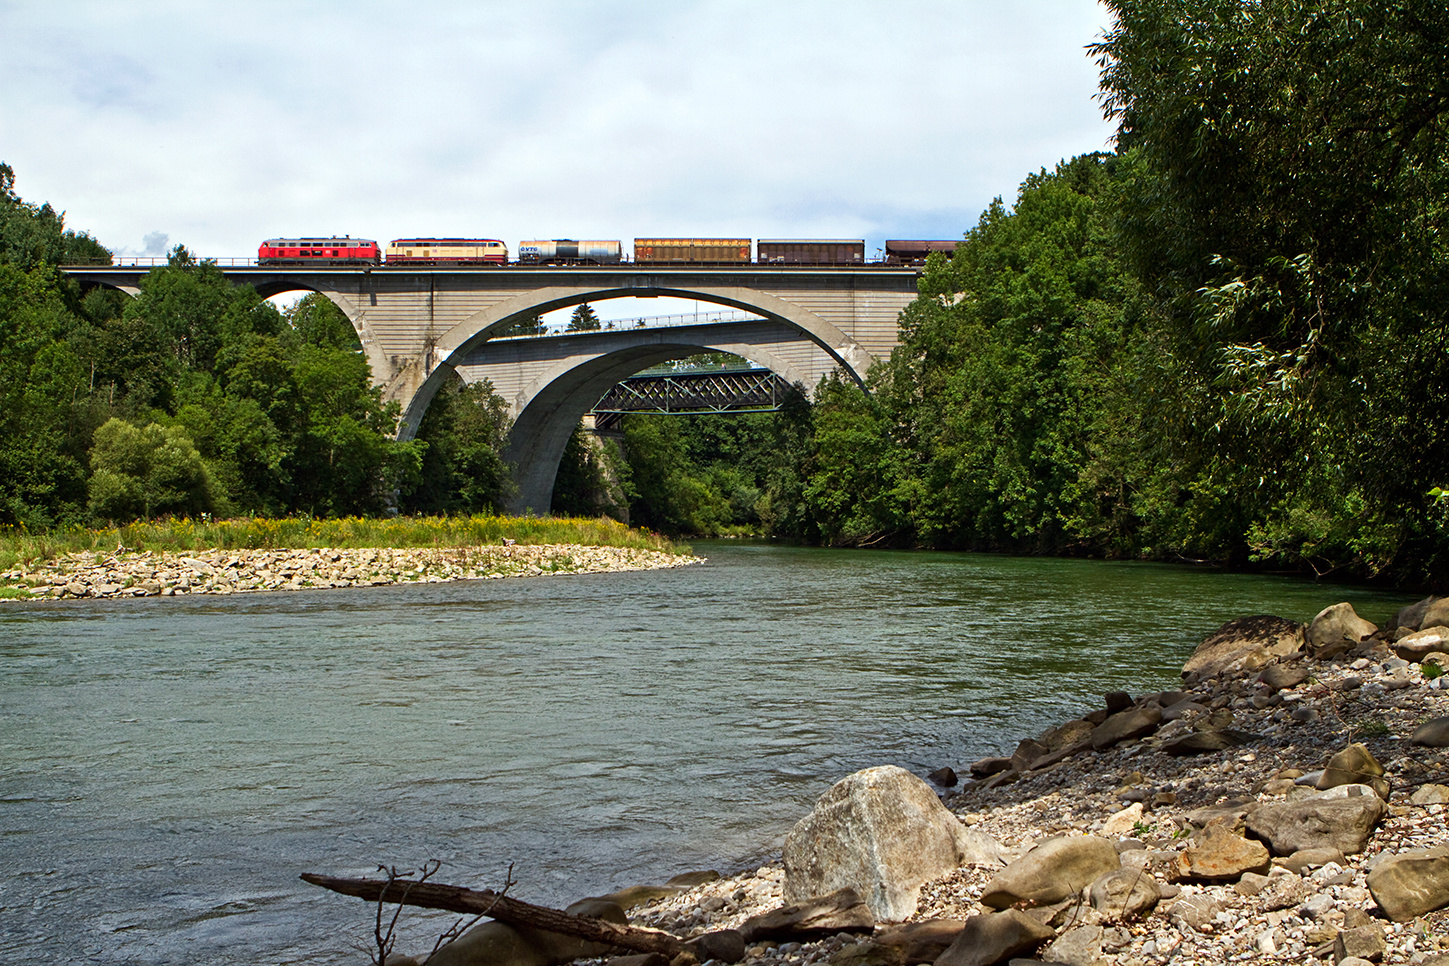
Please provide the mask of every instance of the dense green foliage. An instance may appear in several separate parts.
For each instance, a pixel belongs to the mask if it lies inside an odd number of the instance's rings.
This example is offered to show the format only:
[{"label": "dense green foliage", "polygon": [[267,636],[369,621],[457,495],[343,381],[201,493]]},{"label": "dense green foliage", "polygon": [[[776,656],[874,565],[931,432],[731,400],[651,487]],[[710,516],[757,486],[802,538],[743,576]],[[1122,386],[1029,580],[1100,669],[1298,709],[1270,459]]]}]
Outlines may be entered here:
[{"label": "dense green foliage", "polygon": [[91,313],[112,310],[119,303],[104,297],[82,299],[78,288],[65,282],[51,266],[63,261],[98,261],[110,255],[87,236],[65,230],[63,218],[47,204],[39,207],[25,203],[14,192],[14,174],[8,165],[0,164],[0,521],[44,525],[57,518],[84,514],[87,501],[87,456],[91,434],[104,420],[92,403],[93,378],[67,335],[85,324]]},{"label": "dense green foliage", "polygon": [[1446,520],[1426,492],[1449,479],[1449,427],[1442,395],[1449,380],[1449,261],[1445,229],[1449,206],[1449,7],[1371,0],[1228,2],[1217,0],[1111,0],[1118,24],[1098,46],[1106,107],[1118,119],[1125,166],[1120,238],[1138,276],[1158,300],[1176,379],[1170,437],[1198,518],[1222,521],[1212,541],[1220,552],[1233,540],[1258,559],[1418,578],[1446,574]]},{"label": "dense green foliage", "polygon": [[1012,211],[993,203],[950,260],[932,259],[920,282],[921,296],[902,316],[901,344],[887,363],[872,372],[873,403],[854,402],[855,417],[842,399],[816,426],[822,457],[809,489],[820,506],[836,504],[824,529],[832,541],[852,543],[886,538],[949,547],[1059,552],[1077,549],[1125,551],[1145,471],[1137,455],[1142,411],[1138,364],[1142,342],[1134,284],[1111,254],[1105,206],[1114,160],[1089,155],[1027,179]]},{"label": "dense green foliage", "polygon": [[635,414],[624,417],[618,474],[632,522],[667,532],[699,535],[774,534],[809,540],[814,535],[802,513],[801,493],[806,462],[810,459],[811,407],[799,390],[787,395],[780,412],[705,415],[690,417]]},{"label": "dense green foliage", "polygon": [[467,385],[456,379],[439,392],[427,410],[416,438],[426,445],[417,482],[403,498],[403,509],[410,513],[452,513],[485,511],[502,507],[512,487],[509,472],[500,455],[509,425],[506,403],[493,392],[490,383]]},{"label": "dense green foliage", "polygon": [[111,253],[85,233],[78,234],[65,228],[63,214],[57,212],[47,203],[37,206],[23,202],[15,191],[15,173],[8,164],[0,163],[0,263],[28,272],[40,267],[64,264],[110,264]]},{"label": "dense green foliage", "polygon": [[706,534],[746,531],[842,545],[925,545],[962,548],[1130,553],[1137,547],[1140,508],[1152,477],[1140,445],[1146,404],[1139,384],[1147,339],[1137,321],[1142,310],[1136,284],[1111,254],[1109,203],[1115,159],[1090,155],[1028,179],[1013,210],[994,204],[951,260],[933,259],[920,281],[921,297],[903,314],[900,347],[871,373],[869,394],[835,376],[816,387],[813,406],[798,396],[779,414],[695,417],[631,416],[624,419],[625,487],[633,520],[671,532]]}]

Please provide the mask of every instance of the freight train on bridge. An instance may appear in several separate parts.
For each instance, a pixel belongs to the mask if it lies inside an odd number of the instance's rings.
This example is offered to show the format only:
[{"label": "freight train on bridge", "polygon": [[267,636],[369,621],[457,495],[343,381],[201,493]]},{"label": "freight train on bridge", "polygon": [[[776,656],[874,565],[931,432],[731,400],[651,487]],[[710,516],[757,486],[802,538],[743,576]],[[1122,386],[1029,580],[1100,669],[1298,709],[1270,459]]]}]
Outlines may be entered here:
[{"label": "freight train on bridge", "polygon": [[370,238],[332,237],[272,238],[259,245],[258,264],[272,266],[324,266],[368,265],[416,268],[421,266],[584,265],[759,265],[849,267],[871,264],[892,266],[921,265],[932,252],[952,253],[958,242],[946,240],[887,240],[882,258],[866,263],[864,239],[760,239],[757,243],[749,238],[635,238],[631,258],[619,240],[521,240],[517,259],[511,262],[505,242],[489,238],[428,237],[395,239],[384,248]]}]

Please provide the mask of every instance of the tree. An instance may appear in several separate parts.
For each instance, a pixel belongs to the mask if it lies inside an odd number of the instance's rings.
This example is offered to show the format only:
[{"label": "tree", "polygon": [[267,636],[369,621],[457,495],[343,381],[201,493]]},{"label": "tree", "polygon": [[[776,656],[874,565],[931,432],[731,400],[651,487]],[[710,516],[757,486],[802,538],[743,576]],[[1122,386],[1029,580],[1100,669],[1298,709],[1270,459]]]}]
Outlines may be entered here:
[{"label": "tree", "polygon": [[88,443],[79,443],[81,406],[86,388],[82,367],[65,336],[75,323],[51,269],[38,267],[28,272],[0,261],[0,523],[40,528],[78,514],[86,501],[84,456]]},{"label": "tree", "polygon": [[822,382],[817,391],[813,419],[813,451],[802,496],[808,513],[823,542],[839,546],[868,545],[897,541],[909,542],[909,508],[901,501],[902,465],[908,458],[891,434],[889,414],[879,399],[867,395],[835,373]]},{"label": "tree", "polygon": [[79,347],[88,346],[85,335],[118,304],[112,296],[82,294],[77,285],[54,270],[56,264],[80,262],[109,263],[110,255],[87,235],[78,235],[64,228],[64,218],[48,205],[26,204],[14,191],[15,177],[11,167],[0,163],[0,522],[38,528],[83,518],[86,504],[85,463],[92,430],[105,419],[91,394],[92,378]]},{"label": "tree", "polygon": [[623,488],[614,479],[619,476],[617,443],[600,441],[580,424],[569,438],[561,457],[555,480],[550,508],[553,513],[574,516],[622,515]]},{"label": "tree", "polygon": [[[177,411],[168,422],[180,427],[194,443],[211,472],[216,512],[282,515],[290,508],[290,456],[293,439],[280,428],[296,425],[289,415],[278,415],[295,412],[295,405],[265,407],[257,398],[239,391],[243,384],[255,390],[256,382],[234,378],[227,390],[208,374],[191,372],[176,392]],[[290,369],[283,367],[279,376],[290,402],[295,402],[295,383],[291,380]],[[237,369],[250,369],[251,359]]]},{"label": "tree", "polygon": [[292,507],[317,515],[339,515],[380,512],[389,506],[397,492],[417,486],[425,444],[418,441],[401,442],[394,439],[399,405],[382,403],[381,389],[372,385],[367,361],[357,353],[321,346],[303,346],[294,361],[294,376],[302,409],[294,448],[288,461],[293,487]]},{"label": "tree", "polygon": [[1125,155],[1122,238],[1147,288],[1160,296],[1179,387],[1175,458],[1187,468],[1190,501],[1203,497],[1234,508],[1244,549],[1260,559],[1312,563],[1319,571],[1349,566],[1361,573],[1447,574],[1445,533],[1425,491],[1449,478],[1449,422],[1436,390],[1449,380],[1449,253],[1446,248],[1449,183],[1449,7],[1370,0],[1270,0],[1249,4],[1219,0],[1108,0],[1117,23],[1097,46],[1105,103]]},{"label": "tree", "polygon": [[[86,519],[88,512],[114,518],[175,512],[351,513],[383,511],[419,483],[426,441],[397,442],[397,406],[383,404],[352,325],[334,304],[315,293],[300,300],[283,316],[249,287],[232,285],[214,264],[197,260],[181,245],[172,250],[167,264],[145,274],[135,300],[96,290],[85,292],[53,271],[53,264],[110,258],[93,240],[64,229],[63,218],[48,206],[28,205],[15,194],[13,170],[0,164],[0,523],[39,527]],[[457,499],[470,506],[494,499],[502,473],[490,443],[458,450]],[[492,424],[468,432],[491,439],[498,431]],[[498,412],[488,408],[480,423],[497,422]]]},{"label": "tree", "polygon": [[1107,207],[1116,163],[1106,155],[1087,155],[1026,179],[1012,208],[995,201],[950,258],[932,257],[920,281],[920,297],[902,313],[900,344],[869,376],[870,397],[837,378],[821,384],[813,411],[813,451],[803,497],[822,539],[836,544],[916,543],[949,548],[1051,552],[1133,553],[1137,546],[1135,494],[1147,473],[1141,434],[1140,366],[1144,361],[1134,348],[1146,338],[1134,319],[1135,288],[1111,253]]},{"label": "tree", "polygon": [[355,328],[340,308],[324,295],[312,292],[298,300],[283,313],[287,329],[291,336],[302,344],[330,347],[358,352],[362,352],[362,345]]},{"label": "tree", "polygon": [[596,313],[588,303],[582,303],[575,308],[566,327],[566,331],[574,332],[579,331],[593,331],[602,329],[601,323]]},{"label": "tree", "polygon": [[15,173],[9,164],[0,163],[0,261],[28,271],[40,265],[87,264],[109,265],[112,261],[110,252],[85,233],[77,234],[65,228],[63,213],[58,213],[47,203],[38,206],[26,203],[15,193]]},{"label": "tree", "polygon": [[728,500],[705,481],[704,475],[687,455],[681,416],[633,414],[624,417],[622,447],[629,465],[625,488],[629,501],[631,522],[669,533],[698,535],[718,533],[731,520]]},{"label": "tree", "polygon": [[493,392],[490,382],[467,385],[455,378],[441,389],[426,412],[415,438],[425,445],[418,483],[405,494],[401,506],[410,513],[501,512],[512,485],[509,470],[501,456],[510,424],[506,401]]},{"label": "tree", "polygon": [[140,279],[141,294],[127,302],[120,317],[97,324],[81,347],[95,386],[113,387],[118,409],[139,419],[149,411],[174,412],[176,387],[188,371],[212,372],[222,380],[254,339],[277,336],[284,326],[280,314],[250,287],[232,285],[212,262],[196,262],[182,245],[172,250],[167,265],[153,269]]},{"label": "tree", "polygon": [[210,475],[194,445],[179,427],[167,427],[154,423],[143,428],[114,417],[97,430],[91,453],[90,508],[96,517],[112,521],[124,521],[167,514],[193,514],[210,511],[213,506]]}]

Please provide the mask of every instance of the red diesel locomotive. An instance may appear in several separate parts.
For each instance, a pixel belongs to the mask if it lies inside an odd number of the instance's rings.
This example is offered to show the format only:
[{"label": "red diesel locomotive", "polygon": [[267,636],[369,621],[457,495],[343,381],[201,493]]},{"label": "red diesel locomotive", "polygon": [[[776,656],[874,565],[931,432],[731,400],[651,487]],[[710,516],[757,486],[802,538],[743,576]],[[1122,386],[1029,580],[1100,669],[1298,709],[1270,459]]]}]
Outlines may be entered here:
[{"label": "red diesel locomotive", "polygon": [[382,251],[375,240],[336,236],[324,238],[274,238],[261,243],[258,254],[258,265],[337,265],[380,264]]}]

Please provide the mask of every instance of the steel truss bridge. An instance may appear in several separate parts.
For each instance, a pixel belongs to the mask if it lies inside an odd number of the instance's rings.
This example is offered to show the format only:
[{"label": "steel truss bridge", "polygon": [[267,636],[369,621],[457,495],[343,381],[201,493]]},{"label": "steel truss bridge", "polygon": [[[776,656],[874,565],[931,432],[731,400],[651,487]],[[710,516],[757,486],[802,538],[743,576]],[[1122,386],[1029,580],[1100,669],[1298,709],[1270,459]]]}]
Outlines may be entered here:
[{"label": "steel truss bridge", "polygon": [[795,391],[788,382],[766,367],[737,367],[718,370],[689,370],[643,372],[617,383],[595,405],[592,411],[596,432],[606,432],[616,429],[622,416],[631,413],[697,415],[718,413],[779,411],[787,394]]}]

